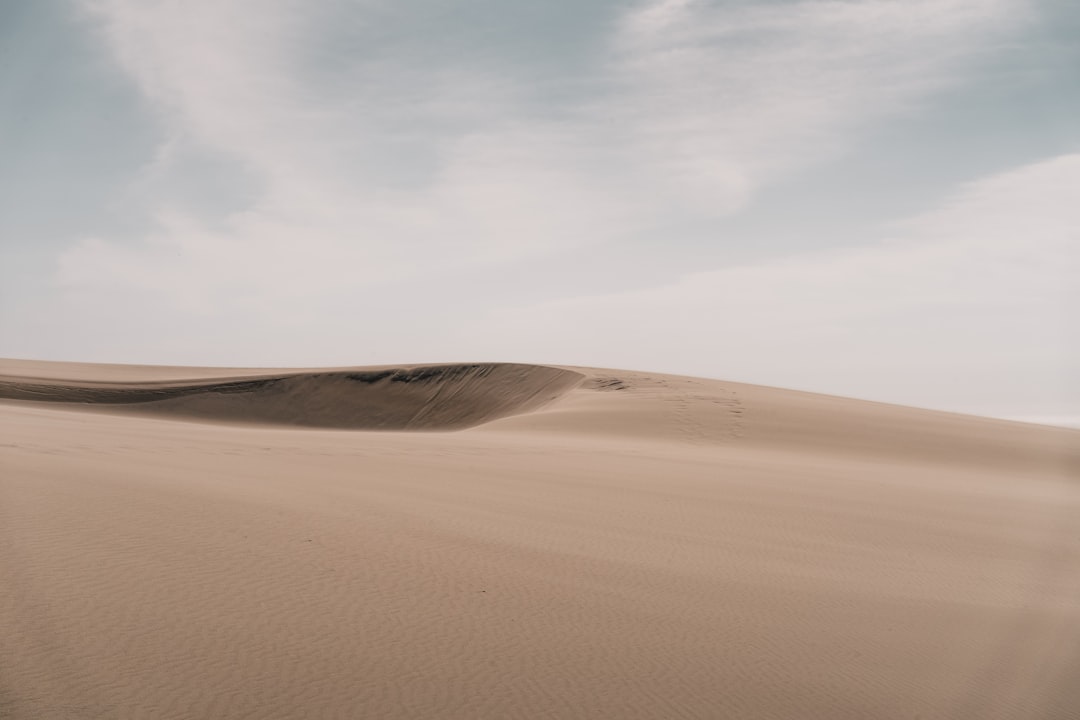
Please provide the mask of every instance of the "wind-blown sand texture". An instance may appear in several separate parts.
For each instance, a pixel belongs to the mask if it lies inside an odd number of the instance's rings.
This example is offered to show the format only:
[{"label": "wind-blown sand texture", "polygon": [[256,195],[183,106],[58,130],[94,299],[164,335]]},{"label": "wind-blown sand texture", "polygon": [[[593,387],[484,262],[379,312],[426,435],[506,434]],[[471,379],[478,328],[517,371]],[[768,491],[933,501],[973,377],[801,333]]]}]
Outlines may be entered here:
[{"label": "wind-blown sand texture", "polygon": [[1080,719],[1080,432],[962,416],[734,383],[624,371],[495,364],[291,371],[168,368],[3,361],[0,370],[0,718],[599,718]]}]

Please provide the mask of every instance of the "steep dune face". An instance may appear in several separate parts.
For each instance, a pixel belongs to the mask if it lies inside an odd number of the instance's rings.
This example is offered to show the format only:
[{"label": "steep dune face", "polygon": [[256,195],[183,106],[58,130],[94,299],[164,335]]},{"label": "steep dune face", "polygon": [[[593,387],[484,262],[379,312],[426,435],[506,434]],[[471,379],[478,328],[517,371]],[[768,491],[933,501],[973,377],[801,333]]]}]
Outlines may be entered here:
[{"label": "steep dune face", "polygon": [[330,428],[400,430],[408,429],[445,430],[465,428],[506,416],[531,411],[555,399],[581,382],[584,376],[573,371],[540,366],[512,364],[461,364],[385,369],[303,373],[172,382],[87,382],[46,380],[0,376],[0,399],[75,404],[208,420]]}]

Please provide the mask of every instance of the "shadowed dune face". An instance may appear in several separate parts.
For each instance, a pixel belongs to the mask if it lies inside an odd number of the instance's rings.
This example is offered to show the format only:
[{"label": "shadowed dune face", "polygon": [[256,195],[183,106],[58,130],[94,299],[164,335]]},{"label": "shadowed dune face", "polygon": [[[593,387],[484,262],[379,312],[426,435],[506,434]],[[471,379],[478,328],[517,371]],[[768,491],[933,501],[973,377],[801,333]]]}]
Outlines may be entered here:
[{"label": "shadowed dune face", "polygon": [[584,375],[570,370],[522,364],[454,364],[421,367],[302,373],[183,382],[72,382],[0,377],[0,399],[73,404],[209,420],[347,429],[411,430],[449,430],[465,428],[536,409],[556,399],[582,382]]}]

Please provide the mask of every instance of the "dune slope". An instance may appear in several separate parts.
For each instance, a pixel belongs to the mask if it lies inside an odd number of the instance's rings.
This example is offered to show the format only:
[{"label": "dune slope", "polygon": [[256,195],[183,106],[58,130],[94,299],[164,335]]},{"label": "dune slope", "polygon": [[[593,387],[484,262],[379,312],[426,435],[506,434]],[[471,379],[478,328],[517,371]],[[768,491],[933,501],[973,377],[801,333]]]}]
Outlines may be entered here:
[{"label": "dune slope", "polygon": [[1072,720],[1080,707],[1080,433],[704,379],[612,370],[488,364],[276,371],[0,362],[0,707],[0,718],[660,718]]},{"label": "dune slope", "polygon": [[511,364],[462,364],[398,368],[364,369],[334,372],[311,372],[179,381],[138,382],[124,381],[64,381],[0,376],[0,399],[79,404],[210,420],[352,429],[456,429],[480,424],[500,417],[536,409],[581,382],[584,376],[572,371],[539,366]]}]

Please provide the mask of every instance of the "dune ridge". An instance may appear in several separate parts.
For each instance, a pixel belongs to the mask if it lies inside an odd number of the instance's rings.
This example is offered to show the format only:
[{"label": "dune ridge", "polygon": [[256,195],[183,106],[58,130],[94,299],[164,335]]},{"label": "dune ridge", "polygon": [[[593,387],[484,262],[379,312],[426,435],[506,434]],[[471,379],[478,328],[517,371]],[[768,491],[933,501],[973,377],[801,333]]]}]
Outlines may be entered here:
[{"label": "dune ridge", "polygon": [[506,430],[710,445],[767,447],[775,451],[842,453],[900,461],[924,460],[974,466],[1051,467],[1080,473],[1080,445],[1074,430],[727,381],[615,369],[494,362],[281,369],[118,365],[0,359],[0,401],[54,404],[73,409],[141,414],[188,421],[348,430],[417,431],[455,431],[483,426]]},{"label": "dune ridge", "polygon": [[473,363],[340,371],[305,372],[247,377],[209,378],[202,380],[143,382],[103,381],[63,381],[0,376],[0,399],[86,405],[210,420],[346,429],[423,430],[449,430],[469,427],[538,408],[581,383],[585,376],[573,371],[543,366],[505,363]]}]

